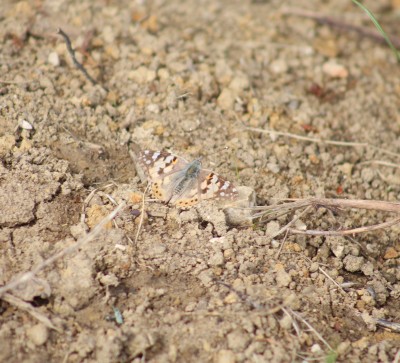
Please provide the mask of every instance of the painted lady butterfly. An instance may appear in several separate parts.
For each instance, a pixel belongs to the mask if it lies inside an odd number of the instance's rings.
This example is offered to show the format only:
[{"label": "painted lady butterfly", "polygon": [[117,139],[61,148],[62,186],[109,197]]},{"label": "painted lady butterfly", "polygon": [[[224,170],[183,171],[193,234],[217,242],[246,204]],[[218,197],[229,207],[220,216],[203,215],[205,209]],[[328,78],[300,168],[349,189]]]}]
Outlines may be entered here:
[{"label": "painted lady butterfly", "polygon": [[238,193],[233,184],[211,171],[201,168],[201,159],[199,158],[191,162],[187,161],[183,158],[164,151],[143,150],[138,153],[137,160],[151,183],[152,196],[170,204],[185,208],[193,206],[203,200],[212,199],[229,201],[234,200],[238,197]]}]

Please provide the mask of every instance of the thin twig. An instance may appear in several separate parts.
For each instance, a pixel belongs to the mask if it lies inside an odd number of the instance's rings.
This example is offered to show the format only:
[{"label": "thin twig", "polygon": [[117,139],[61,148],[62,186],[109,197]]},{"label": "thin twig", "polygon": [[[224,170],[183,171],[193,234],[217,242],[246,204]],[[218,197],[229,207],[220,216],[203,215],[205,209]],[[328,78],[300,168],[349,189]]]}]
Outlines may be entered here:
[{"label": "thin twig", "polygon": [[346,293],[346,292],[342,287],[342,286],[335,281],[330,275],[319,266],[318,267],[319,271],[323,273],[331,282],[339,288],[339,290],[341,290],[345,295]]},{"label": "thin twig", "polygon": [[13,289],[17,286],[32,279],[35,275],[46,267],[52,264],[61,258],[76,251],[80,248],[85,245],[91,241],[100,234],[106,224],[110,222],[125,206],[125,202],[123,202],[107,216],[97,225],[93,229],[90,233],[86,235],[79,239],[75,244],[60,251],[44,261],[30,271],[25,273],[21,275],[4,286],[0,287],[0,296],[1,296],[8,291]]},{"label": "thin twig", "polygon": [[150,183],[148,183],[145,190],[143,194],[142,203],[142,207],[141,212],[140,219],[136,235],[134,243],[135,247],[138,240],[143,222],[144,219],[145,199],[146,194],[150,186]]},{"label": "thin twig", "polygon": [[376,322],[377,325],[398,333],[400,333],[400,323],[392,322],[389,321],[384,319],[377,319]]},{"label": "thin twig", "polygon": [[289,231],[289,229],[287,229],[283,240],[278,251],[276,255],[276,259],[278,259],[285,244]]},{"label": "thin twig", "polygon": [[381,229],[387,228],[400,223],[400,217],[390,221],[382,223],[375,225],[368,226],[351,229],[336,231],[330,231],[308,230],[304,230],[290,229],[290,233],[299,234],[317,236],[342,236],[355,234],[368,232]]},{"label": "thin twig", "polygon": [[357,165],[365,165],[372,164],[379,165],[396,168],[400,168],[400,165],[398,164],[393,163],[381,160],[370,160],[368,161],[362,162]]},{"label": "thin twig", "polygon": [[14,296],[9,293],[4,293],[1,297],[1,299],[18,308],[27,312],[39,321],[49,328],[61,332],[61,330],[53,325],[49,318],[42,314],[30,304]]},{"label": "thin twig", "polygon": [[291,138],[299,140],[322,144],[338,146],[349,147],[363,147],[375,150],[384,154],[391,155],[391,156],[400,157],[400,153],[395,153],[391,151],[371,145],[365,142],[350,142],[330,140],[324,140],[326,139],[308,137],[290,133],[276,131],[274,130],[263,129],[250,127],[245,127],[246,130],[263,133]]},{"label": "thin twig", "polygon": [[34,82],[34,80],[18,81],[14,81],[0,80],[0,83],[4,84],[15,85],[22,84],[26,84]]},{"label": "thin twig", "polygon": [[253,209],[270,211],[271,209],[275,212],[286,209],[300,209],[311,205],[317,208],[322,207],[335,209],[352,208],[361,209],[376,210],[400,214],[400,203],[382,201],[368,200],[337,199],[321,198],[316,198],[298,199],[293,198],[289,199],[285,199],[289,203],[271,206],[260,206]]},{"label": "thin twig", "polygon": [[295,312],[291,309],[287,308],[291,315],[305,324],[321,341],[332,351],[334,350],[330,345],[321,335],[318,331],[299,314]]},{"label": "thin twig", "polygon": [[[289,227],[305,214],[311,209],[311,206],[308,206],[300,215],[296,216],[286,225],[277,232],[268,238],[272,239],[279,235],[285,231],[289,231],[290,229]],[[283,242],[282,241],[281,247],[278,252],[276,258],[278,258],[281,251],[284,243],[286,239],[286,236]]]},{"label": "thin twig", "polygon": [[246,130],[270,134],[272,135],[283,136],[303,141],[307,141],[312,142],[338,146],[353,147],[364,147],[369,145],[367,143],[355,142],[338,141],[332,140],[327,140],[319,138],[314,138],[300,135],[291,133],[283,132],[272,130],[249,127],[246,127]]},{"label": "thin twig", "polygon": [[[322,264],[323,263],[318,263],[318,268],[320,272],[321,272],[335,285],[344,293],[346,294],[346,292],[341,285],[336,282],[326,271],[321,268],[321,265],[326,266],[324,267],[329,267],[329,265]],[[295,254],[301,258],[302,258],[308,262],[310,265],[314,262],[312,260],[303,254],[301,254],[293,253]],[[287,254],[291,254],[294,252],[291,252]]]},{"label": "thin twig", "polygon": [[[63,38],[66,44],[67,49],[72,59],[74,64],[93,85],[97,85],[99,83],[92,77],[91,77],[87,71],[81,63],[76,59],[74,50],[72,47],[70,39],[68,35],[60,28],[57,29],[57,34],[61,35]],[[101,87],[108,91],[104,86]]]},{"label": "thin twig", "polygon": [[[307,199],[287,199],[288,203],[270,206],[260,207],[256,207],[253,209],[260,211],[253,216],[255,218],[261,217],[266,214],[277,213],[283,211],[288,211],[312,206],[316,208],[324,207],[322,208],[341,210],[345,208],[350,208],[375,210],[400,214],[400,203],[388,202],[384,201],[364,200],[334,199],[322,198],[311,198]],[[318,236],[341,236],[367,232],[390,227],[400,222],[400,217],[399,217],[390,221],[375,225],[369,226],[346,230],[336,231],[301,230],[293,229],[289,229],[291,233]],[[281,229],[278,233],[282,233]]]},{"label": "thin twig", "polygon": [[283,307],[281,310],[288,316],[291,318],[292,322],[292,324],[296,332],[296,334],[299,338],[301,332],[300,328],[295,319],[293,319],[289,312],[288,312],[286,308]]},{"label": "thin twig", "polygon": [[[386,39],[378,32],[371,28],[367,27],[358,26],[348,23],[341,21],[341,20],[319,14],[315,12],[308,11],[301,9],[296,9],[286,8],[283,10],[283,14],[290,15],[305,17],[315,20],[319,23],[323,24],[343,30],[352,31],[357,33],[361,35],[372,39],[381,43],[385,43]],[[390,36],[390,40],[391,39],[394,46],[400,47],[400,39]]]}]

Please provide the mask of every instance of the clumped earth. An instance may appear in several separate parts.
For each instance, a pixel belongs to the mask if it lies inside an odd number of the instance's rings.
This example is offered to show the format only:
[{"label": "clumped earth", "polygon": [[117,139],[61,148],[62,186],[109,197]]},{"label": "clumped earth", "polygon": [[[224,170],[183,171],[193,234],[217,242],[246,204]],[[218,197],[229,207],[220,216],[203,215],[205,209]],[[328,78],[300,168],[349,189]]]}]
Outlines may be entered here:
[{"label": "clumped earth", "polygon": [[[72,246],[124,200],[128,206],[93,241],[66,255],[5,295],[0,303],[0,362],[123,362],[288,362],[295,361],[390,362],[399,360],[400,334],[376,325],[377,319],[400,323],[400,225],[347,238],[288,235],[283,250],[277,255],[284,236],[270,237],[294,218],[293,214],[250,226],[227,226],[223,212],[210,202],[185,211],[148,201],[141,217],[141,199],[145,186],[136,174],[129,152],[133,143],[156,150],[166,149],[191,160],[203,154],[204,164],[236,184],[255,189],[258,205],[271,205],[285,198],[329,197],[399,201],[400,191],[398,162],[400,150],[399,67],[388,47],[360,35],[318,24],[315,20],[287,13],[298,9],[312,11],[360,26],[373,27],[369,19],[349,1],[177,1],[3,1],[0,6],[0,159],[0,285],[4,285],[64,249]],[[334,230],[381,223],[393,217],[373,211],[332,211],[320,208],[300,217],[295,228]],[[367,2],[389,33],[396,30],[400,14],[399,1]],[[99,83],[93,86],[74,66],[62,38],[55,32],[59,26],[70,36],[78,59]],[[253,131],[249,127],[310,137],[368,144],[356,147],[323,144]]]}]

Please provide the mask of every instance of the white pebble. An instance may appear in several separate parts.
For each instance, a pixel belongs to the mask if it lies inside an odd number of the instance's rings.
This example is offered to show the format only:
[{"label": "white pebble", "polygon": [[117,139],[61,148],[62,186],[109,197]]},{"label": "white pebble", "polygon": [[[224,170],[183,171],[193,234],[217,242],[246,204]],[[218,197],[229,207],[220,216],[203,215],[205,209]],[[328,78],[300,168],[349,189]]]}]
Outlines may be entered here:
[{"label": "white pebble", "polygon": [[60,60],[57,52],[51,52],[48,57],[48,63],[56,67],[60,65]]},{"label": "white pebble", "polygon": [[33,128],[33,127],[29,122],[25,120],[21,120],[19,124],[19,126],[23,129],[28,130],[32,130]]},{"label": "white pebble", "polygon": [[344,66],[334,62],[330,61],[323,64],[322,69],[324,73],[333,78],[347,78],[348,76],[348,72],[346,68]]},{"label": "white pebble", "polygon": [[42,324],[37,324],[27,329],[27,335],[30,340],[37,346],[43,345],[47,340],[49,335],[48,328]]}]

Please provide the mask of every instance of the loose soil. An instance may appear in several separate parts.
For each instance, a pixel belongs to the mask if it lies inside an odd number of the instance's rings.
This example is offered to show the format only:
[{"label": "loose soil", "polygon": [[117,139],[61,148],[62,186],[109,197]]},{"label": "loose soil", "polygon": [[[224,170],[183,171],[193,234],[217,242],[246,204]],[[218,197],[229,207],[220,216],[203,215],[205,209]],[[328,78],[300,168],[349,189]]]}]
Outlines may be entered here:
[{"label": "loose soil", "polygon": [[[349,1],[210,1],[104,1],[2,1],[0,5],[0,286],[30,270],[54,254],[72,245],[124,200],[129,206],[94,240],[41,271],[34,279],[9,292],[53,324],[31,315],[23,305],[0,300],[0,362],[309,362],[391,362],[399,360],[400,334],[376,325],[377,319],[400,323],[400,226],[349,237],[319,237],[288,235],[283,250],[278,254],[284,235],[269,237],[293,219],[293,214],[250,226],[229,226],[218,206],[205,202],[186,211],[151,201],[146,202],[144,218],[140,224],[141,197],[145,187],[137,175],[129,153],[133,144],[156,150],[168,150],[191,160],[203,155],[203,163],[235,184],[254,188],[258,205],[271,205],[285,198],[328,197],[398,201],[400,197],[399,169],[400,145],[400,68],[389,48],[361,35],[319,24],[313,19],[287,14],[287,10],[308,10],[359,26],[374,27],[364,13]],[[313,210],[296,222],[296,228],[336,230],[385,222],[394,216],[372,211],[338,211],[321,208]],[[389,34],[397,32],[400,13],[399,1],[366,2]],[[335,146],[253,131],[248,127],[332,140],[366,143],[369,147]],[[60,27],[70,36],[76,55],[99,84],[93,86],[73,64],[62,38],[55,31]],[[85,199],[96,188],[89,202]]]}]

